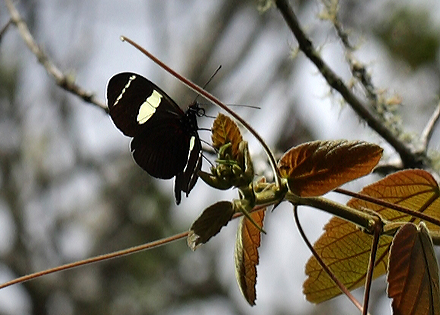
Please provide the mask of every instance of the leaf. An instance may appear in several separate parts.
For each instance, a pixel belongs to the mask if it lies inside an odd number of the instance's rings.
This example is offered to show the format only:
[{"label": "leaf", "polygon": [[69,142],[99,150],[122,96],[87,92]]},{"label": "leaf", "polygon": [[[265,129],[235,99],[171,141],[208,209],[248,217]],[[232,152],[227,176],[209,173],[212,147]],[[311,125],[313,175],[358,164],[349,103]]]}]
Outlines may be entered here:
[{"label": "leaf", "polygon": [[392,306],[393,314],[440,314],[440,301],[439,280],[438,263],[435,255],[431,238],[425,225],[422,221],[417,228],[415,224],[408,223],[398,230],[391,246],[389,262],[389,270],[387,278],[388,284],[388,296],[393,299]]},{"label": "leaf", "polygon": [[216,119],[214,120],[212,130],[212,144],[214,148],[218,149],[227,143],[231,143],[232,147],[232,158],[237,160],[239,149],[239,143],[243,140],[239,129],[235,122],[227,116],[219,113]]},{"label": "leaf", "polygon": [[212,205],[206,209],[201,214],[192,225],[189,232],[187,240],[188,246],[194,251],[199,245],[207,242],[208,240],[219,232],[223,226],[226,226],[231,219],[234,213],[233,203],[226,201],[221,201]]},{"label": "leaf", "polygon": [[[343,284],[350,290],[357,288],[363,285],[365,280],[372,241],[372,237],[359,230],[355,225],[340,218],[334,217],[328,222],[324,228],[325,232],[313,246],[317,252],[330,269]],[[303,292],[306,296],[307,300],[314,303],[320,303],[341,294],[340,290],[322,268],[314,257],[311,257],[306,265],[305,272],[308,277],[303,285]],[[386,257],[391,237],[387,236],[382,236],[379,241],[373,278],[376,278],[386,272]]]},{"label": "leaf", "polygon": [[316,141],[305,143],[291,149],[283,155],[278,164],[281,177],[288,179],[288,185],[291,192],[299,196],[304,197],[320,196],[336,188],[345,183],[368,174],[377,164],[381,158],[383,149],[377,145],[361,141],[355,141],[340,140],[336,141]]},{"label": "leaf", "polygon": [[[242,294],[251,306],[255,305],[256,295],[256,288],[255,290],[257,273],[256,267],[259,262],[259,255],[258,250],[261,240],[261,232],[250,220],[245,217],[242,217],[238,227],[235,251],[235,268],[237,281]],[[262,228],[265,214],[265,211],[258,211],[258,212],[249,213],[253,220]]]},{"label": "leaf", "polygon": [[[390,175],[364,188],[360,193],[372,197],[416,211],[422,212],[426,215],[439,219],[440,217],[440,191],[437,183],[430,173],[423,170],[414,169],[412,170],[404,170]],[[367,208],[378,213],[384,218],[390,221],[401,222],[410,222],[417,223],[420,221],[407,214],[365,201],[360,200],[353,198],[346,205],[360,210]],[[440,227],[428,222],[426,224],[429,230],[434,231],[439,231]]]},{"label": "leaf", "polygon": [[[373,237],[361,231],[353,224],[339,218],[334,217],[324,227],[325,231],[314,245],[315,249],[336,276],[351,290],[363,285],[368,265],[369,253]],[[372,197],[405,207],[415,211],[420,211],[435,218],[440,218],[440,209],[439,188],[433,177],[428,172],[421,170],[404,170],[388,176],[364,188],[360,193]],[[308,277],[303,286],[303,291],[310,302],[319,303],[339,295],[341,292],[321,267],[313,256],[306,264],[306,273]],[[386,220],[398,222],[412,222],[417,223],[421,220],[415,219],[410,216],[388,208],[353,198],[346,205],[359,210],[369,209],[378,213]],[[385,273],[387,269],[389,248],[393,237],[384,235],[380,239],[376,259],[376,264],[373,276],[376,278]],[[431,231],[440,231],[439,227],[427,222],[428,227]]]}]

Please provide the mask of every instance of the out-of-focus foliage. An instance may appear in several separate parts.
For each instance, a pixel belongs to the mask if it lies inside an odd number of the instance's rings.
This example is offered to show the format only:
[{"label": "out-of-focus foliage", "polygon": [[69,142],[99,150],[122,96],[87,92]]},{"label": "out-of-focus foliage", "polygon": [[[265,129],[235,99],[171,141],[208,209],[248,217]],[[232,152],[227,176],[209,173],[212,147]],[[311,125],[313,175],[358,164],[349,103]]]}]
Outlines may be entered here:
[{"label": "out-of-focus foliage", "polygon": [[378,35],[389,49],[393,56],[406,62],[414,69],[423,65],[429,65],[437,60],[439,43],[440,39],[438,33],[433,24],[434,22],[429,13],[424,9],[412,10],[409,8],[401,8],[392,14],[387,20],[383,21],[383,25],[376,25],[376,31]]}]

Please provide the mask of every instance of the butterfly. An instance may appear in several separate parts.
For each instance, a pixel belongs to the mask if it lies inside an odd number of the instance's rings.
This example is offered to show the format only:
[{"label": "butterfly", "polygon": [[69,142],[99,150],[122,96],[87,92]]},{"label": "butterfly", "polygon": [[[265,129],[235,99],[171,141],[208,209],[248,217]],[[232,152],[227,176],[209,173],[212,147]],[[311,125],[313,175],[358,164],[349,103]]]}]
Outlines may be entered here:
[{"label": "butterfly", "polygon": [[110,116],[117,128],[125,135],[133,138],[131,142],[131,150],[135,162],[149,174],[155,178],[168,179],[175,177],[174,193],[177,205],[181,202],[181,193],[185,192],[187,196],[196,183],[202,164],[202,147],[198,132],[197,117],[204,116],[204,111],[197,102],[193,102],[185,112],[161,89],[143,76],[128,72],[115,74],[107,83],[107,102]]}]

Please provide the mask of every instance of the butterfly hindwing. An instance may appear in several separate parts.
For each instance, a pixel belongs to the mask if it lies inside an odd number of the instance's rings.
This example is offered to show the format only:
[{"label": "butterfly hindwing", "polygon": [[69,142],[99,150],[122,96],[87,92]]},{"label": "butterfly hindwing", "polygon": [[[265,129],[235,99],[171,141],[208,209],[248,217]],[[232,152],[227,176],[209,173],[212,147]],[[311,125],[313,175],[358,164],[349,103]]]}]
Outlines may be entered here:
[{"label": "butterfly hindwing", "polygon": [[200,171],[202,164],[202,151],[200,139],[196,133],[191,140],[190,138],[190,148],[188,160],[183,172],[179,173],[176,177],[174,191],[175,189],[175,195],[176,203],[179,204],[181,199],[181,192],[185,192],[187,197],[194,186],[198,178],[198,172]]},{"label": "butterfly hindwing", "polygon": [[135,161],[140,166],[152,176],[158,178],[165,179],[169,179],[175,176],[183,170],[187,162],[190,143],[190,138],[183,135],[174,125],[164,122],[158,125],[153,129],[147,129],[141,134],[132,140],[131,147]]}]

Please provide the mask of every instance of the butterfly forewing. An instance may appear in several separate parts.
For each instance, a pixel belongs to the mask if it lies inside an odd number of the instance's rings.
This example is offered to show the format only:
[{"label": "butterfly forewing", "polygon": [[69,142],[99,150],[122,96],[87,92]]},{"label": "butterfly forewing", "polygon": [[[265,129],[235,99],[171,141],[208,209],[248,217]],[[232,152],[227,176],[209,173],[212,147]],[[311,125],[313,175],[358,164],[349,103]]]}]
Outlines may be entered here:
[{"label": "butterfly forewing", "polygon": [[[127,136],[133,137],[139,134],[145,129],[150,128],[155,122],[160,124],[161,119],[173,120],[177,121],[185,114],[169,96],[153,83],[142,76],[132,73],[126,72],[117,74],[110,79],[107,86],[107,97],[110,116],[117,127]],[[140,114],[145,113],[145,109],[150,109],[151,116],[147,119],[141,119]],[[155,104],[150,105],[148,99]]]}]

